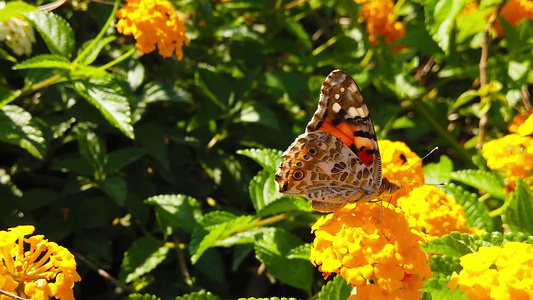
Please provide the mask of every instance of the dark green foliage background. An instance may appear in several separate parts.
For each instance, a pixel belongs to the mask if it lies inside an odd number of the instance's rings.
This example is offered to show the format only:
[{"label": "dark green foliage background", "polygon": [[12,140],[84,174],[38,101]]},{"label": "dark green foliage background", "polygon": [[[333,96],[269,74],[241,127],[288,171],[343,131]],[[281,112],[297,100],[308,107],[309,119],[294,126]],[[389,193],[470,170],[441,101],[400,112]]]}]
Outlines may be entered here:
[{"label": "dark green foliage background", "polygon": [[[396,13],[407,25],[406,36],[398,42],[408,48],[394,54],[389,46],[373,46],[357,16],[361,6],[351,1],[304,1],[287,10],[288,1],[180,1],[173,4],[185,18],[190,45],[184,47],[184,60],[165,59],[155,53],[133,56],[107,70],[94,70],[131,49],[135,41],[110,30],[78,63],[88,68],[74,69],[72,62],[104,26],[113,6],[91,1],[86,12],[68,2],[54,11],[57,16],[27,15],[36,28],[41,21],[60,29],[57,36],[39,33],[33,56],[53,53],[30,61],[13,57],[5,45],[0,53],[0,206],[0,228],[32,223],[38,233],[70,249],[76,255],[82,282],[75,285],[75,295],[80,299],[168,299],[194,292],[184,298],[197,299],[280,296],[307,298],[320,292],[325,282],[308,261],[311,224],[319,215],[310,211],[306,200],[277,195],[272,179],[281,153],[270,149],[285,150],[304,128],[316,108],[322,81],[329,72],[339,68],[352,75],[362,90],[374,120],[378,138],[402,141],[421,156],[437,145],[440,150],[429,158],[431,178],[438,182],[454,180],[457,185],[446,188],[463,206],[472,208],[468,216],[470,224],[490,231],[502,232],[500,217],[487,213],[513,198],[531,202],[531,192],[524,183],[511,199],[503,193],[503,177],[479,173],[487,167],[475,147],[479,139],[479,117],[486,112],[489,120],[486,141],[507,134],[507,122],[522,108],[521,91],[533,82],[531,71],[533,28],[531,21],[522,22],[515,29],[504,22],[505,38],[491,37],[488,64],[489,90],[478,90],[479,66],[484,31],[485,17],[459,18],[464,1],[438,0],[400,1]],[[339,278],[325,286],[320,299],[344,298],[350,292]],[[58,74],[66,80],[28,93],[29,87]],[[511,229],[533,235],[532,229],[516,221]],[[491,190],[479,183],[489,177],[499,183]],[[478,202],[479,189],[491,193],[484,205]],[[96,273],[100,268],[119,280],[117,284]],[[423,290],[428,292],[446,285],[435,280]],[[498,0],[481,4],[496,8]],[[471,168],[474,175],[454,171]],[[131,296],[134,291],[156,296]],[[439,253],[439,243],[431,248]],[[334,298],[329,291],[338,291]]]}]

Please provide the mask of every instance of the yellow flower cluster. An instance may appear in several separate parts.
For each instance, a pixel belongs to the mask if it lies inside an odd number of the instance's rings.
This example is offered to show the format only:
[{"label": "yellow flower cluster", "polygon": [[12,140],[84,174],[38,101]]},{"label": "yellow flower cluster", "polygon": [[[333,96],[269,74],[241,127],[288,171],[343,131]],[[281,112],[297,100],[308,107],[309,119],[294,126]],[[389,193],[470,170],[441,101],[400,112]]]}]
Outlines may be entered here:
[{"label": "yellow flower cluster", "polygon": [[[73,284],[81,280],[76,270],[76,262],[73,255],[65,248],[47,240],[41,234],[25,238],[25,236],[33,233],[35,228],[31,226],[20,226],[0,232],[0,289],[7,292],[21,297],[39,300],[53,297],[64,300],[73,298]],[[12,298],[5,296],[0,296],[0,300],[7,300]]]},{"label": "yellow flower cluster", "polygon": [[533,294],[533,245],[517,242],[507,242],[501,247],[480,247],[478,252],[465,255],[459,260],[463,268],[458,275],[455,271],[450,281],[447,286],[454,291],[459,287],[461,291],[466,292],[468,300],[485,299],[530,299]]},{"label": "yellow flower cluster", "polygon": [[417,187],[410,191],[408,195],[398,198],[398,205],[405,214],[415,218],[418,226],[420,230],[432,236],[439,237],[454,231],[465,233],[469,232],[482,233],[474,228],[468,231],[468,226],[464,209],[459,205],[454,197],[450,196],[435,186],[424,186]]},{"label": "yellow flower cluster", "polygon": [[[395,21],[394,12],[394,2],[391,0],[354,0],[356,3],[364,5],[360,12],[360,16],[366,23],[366,30],[369,35],[369,39],[374,45],[378,45],[379,43],[377,36],[382,36],[387,44],[390,45],[405,35],[405,25],[401,22]],[[393,46],[393,51],[401,50],[404,46]]]},{"label": "yellow flower cluster", "polygon": [[404,215],[400,209],[378,203],[359,203],[357,204],[348,204],[337,213],[335,219],[332,219],[333,214],[322,217],[312,228],[316,236],[311,251],[311,261],[326,277],[333,273],[338,273],[350,284],[357,287],[357,294],[349,299],[407,299],[419,298],[422,294],[420,290],[424,281],[432,276],[427,257],[421,249],[419,242],[425,242],[425,235],[414,228],[415,220]]},{"label": "yellow flower cluster", "polygon": [[508,127],[509,132],[515,133],[524,136],[532,135],[533,133],[533,112],[527,112],[529,113],[525,113],[517,114],[509,124]]},{"label": "yellow flower cluster", "polygon": [[[504,18],[508,23],[514,27],[522,20],[529,19],[533,19],[533,1],[529,0],[510,0],[503,6],[500,12],[500,16]],[[461,15],[466,15],[478,9],[479,5],[477,1],[471,1],[466,4],[465,7],[461,13]],[[496,19],[495,24],[494,22],[493,27],[498,34],[499,38],[501,38],[505,35],[499,19]],[[494,10],[489,14],[487,16],[487,20],[494,14]]]},{"label": "yellow flower cluster", "polygon": [[[398,193],[393,196],[390,202],[394,205],[396,205],[396,199],[406,195],[418,184],[420,185],[424,183],[424,177],[423,168],[421,163],[415,164],[420,161],[420,157],[415,153],[403,142],[395,142],[387,140],[379,140],[378,145],[380,149],[382,165],[382,176],[396,183],[403,184],[404,186]],[[411,167],[410,171],[406,171]],[[382,199],[387,201],[389,199]]]},{"label": "yellow flower cluster", "polygon": [[183,58],[182,47],[184,42],[188,43],[189,41],[185,33],[185,28],[183,19],[178,16],[171,3],[166,0],[127,0],[127,4],[117,12],[118,21],[116,27],[119,32],[125,35],[133,35],[137,42],[136,46],[142,53],[149,53],[155,50],[156,44],[162,57],[170,57],[174,52],[179,60]]},{"label": "yellow flower cluster", "polygon": [[[519,21],[527,19],[533,19],[533,1],[529,0],[509,0],[503,7],[500,13],[501,18],[502,17],[514,27],[516,26]],[[498,19],[494,25],[499,37],[503,37],[504,32],[500,23]]]},{"label": "yellow flower cluster", "polygon": [[524,114],[518,114],[510,123],[508,127],[509,131],[514,133],[488,142],[483,145],[482,152],[483,157],[486,159],[488,167],[494,170],[504,171],[509,182],[506,190],[514,190],[514,178],[518,177],[524,179],[529,184],[533,184],[533,137],[529,136],[533,133],[533,113],[526,113]]}]

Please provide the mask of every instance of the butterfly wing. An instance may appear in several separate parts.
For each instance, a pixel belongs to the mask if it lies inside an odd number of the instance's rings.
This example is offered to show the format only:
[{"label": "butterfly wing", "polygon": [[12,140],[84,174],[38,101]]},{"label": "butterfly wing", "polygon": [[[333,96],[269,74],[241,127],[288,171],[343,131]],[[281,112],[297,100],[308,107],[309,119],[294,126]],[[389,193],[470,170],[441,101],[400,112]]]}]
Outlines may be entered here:
[{"label": "butterfly wing", "polygon": [[275,177],[280,192],[287,194],[302,195],[313,201],[313,208],[320,211],[331,211],[342,206],[347,202],[353,202],[371,199],[371,194],[381,186],[381,161],[374,128],[369,112],[361,93],[354,80],[347,74],[339,70],[335,70],[329,74],[323,84],[320,99],[317,110],[308,124],[305,133],[298,137],[283,155],[284,161]]}]

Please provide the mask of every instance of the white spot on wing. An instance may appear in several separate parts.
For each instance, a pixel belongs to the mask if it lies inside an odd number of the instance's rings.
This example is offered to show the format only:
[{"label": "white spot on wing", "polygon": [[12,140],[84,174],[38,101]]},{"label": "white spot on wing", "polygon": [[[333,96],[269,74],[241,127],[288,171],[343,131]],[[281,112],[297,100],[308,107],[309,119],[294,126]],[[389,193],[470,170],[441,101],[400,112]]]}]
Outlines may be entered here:
[{"label": "white spot on wing", "polygon": [[368,114],[368,109],[365,107],[359,107],[357,108],[356,108],[358,115],[360,115],[362,117],[366,117]]},{"label": "white spot on wing", "polygon": [[339,94],[335,94],[334,97],[337,101],[338,100],[340,99],[340,95]]},{"label": "white spot on wing", "polygon": [[332,108],[334,113],[338,113],[341,109],[341,105],[339,103],[335,102],[334,104],[333,102]]},{"label": "white spot on wing", "polygon": [[357,111],[355,107],[350,107],[347,112],[350,117],[350,118],[354,118],[354,117],[358,116],[358,115]]},{"label": "white spot on wing", "polygon": [[340,90],[340,92],[344,93],[345,92],[345,88],[343,87],[341,87]]}]

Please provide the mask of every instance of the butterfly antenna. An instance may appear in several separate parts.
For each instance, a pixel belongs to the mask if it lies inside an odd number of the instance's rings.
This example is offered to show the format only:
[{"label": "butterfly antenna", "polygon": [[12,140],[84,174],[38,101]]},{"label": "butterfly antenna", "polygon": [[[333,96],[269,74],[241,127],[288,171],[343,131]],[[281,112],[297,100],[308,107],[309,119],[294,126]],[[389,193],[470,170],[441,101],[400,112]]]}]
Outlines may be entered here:
[{"label": "butterfly antenna", "polygon": [[[424,156],[415,163],[408,168],[408,169],[403,172],[392,181],[397,182],[397,179],[401,177],[407,172],[413,168],[415,166],[421,162],[430,155],[437,150],[438,150],[438,147],[434,147],[431,151]],[[441,183],[443,184],[435,184],[438,185],[445,185],[445,183]]]}]

